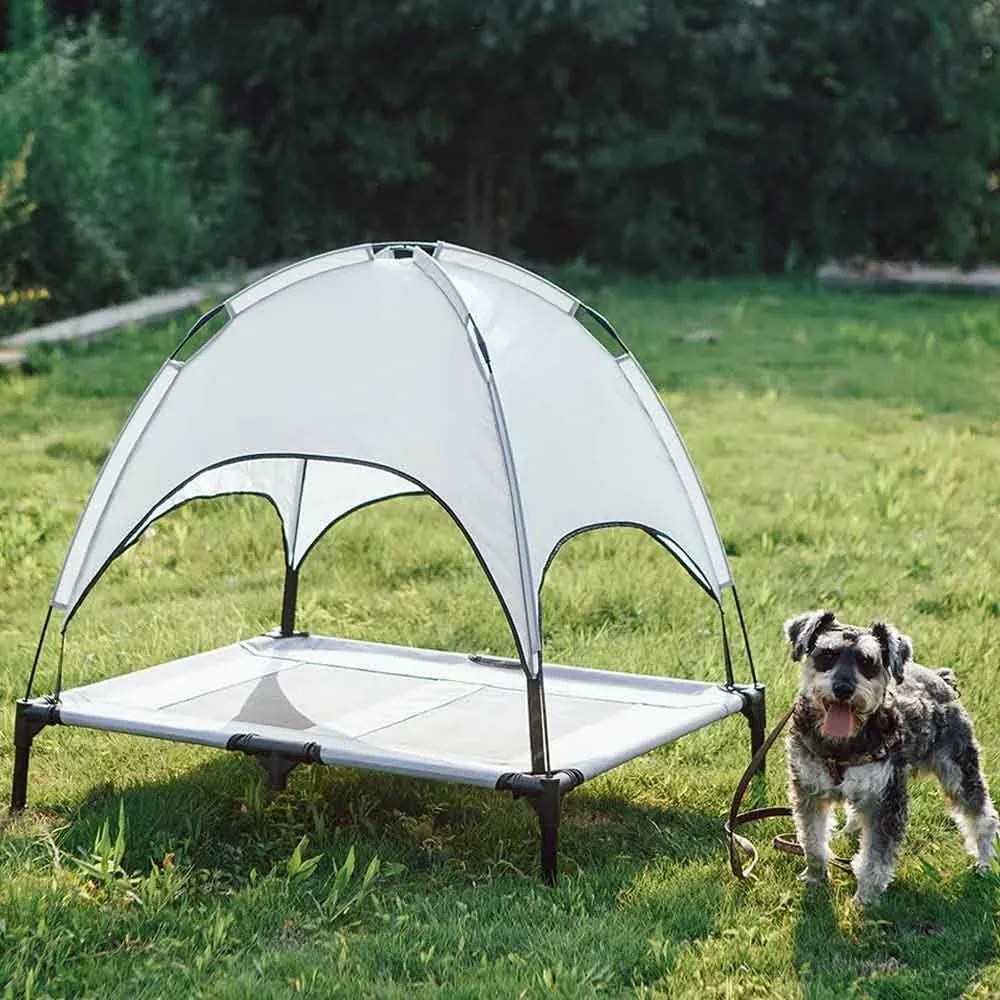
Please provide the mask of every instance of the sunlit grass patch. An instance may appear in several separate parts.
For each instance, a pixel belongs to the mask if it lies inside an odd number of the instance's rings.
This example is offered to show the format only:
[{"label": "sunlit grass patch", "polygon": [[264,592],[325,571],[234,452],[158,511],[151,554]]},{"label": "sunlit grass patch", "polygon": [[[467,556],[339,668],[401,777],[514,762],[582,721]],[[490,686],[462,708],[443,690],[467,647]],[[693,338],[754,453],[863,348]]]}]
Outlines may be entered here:
[{"label": "sunlit grass patch", "polygon": [[[378,996],[918,997],[993,996],[998,987],[996,879],[974,880],[936,786],[918,783],[899,878],[872,914],[852,911],[850,878],[837,872],[826,890],[806,892],[795,879],[796,861],[766,849],[757,881],[736,885],[727,873],[720,821],[747,754],[746,725],[739,716],[656,751],[579,788],[564,804],[560,887],[548,891],[538,883],[534,816],[497,793],[344,769],[297,769],[283,794],[267,796],[255,761],[205,749],[74,729],[44,731],[33,749],[29,812],[0,831],[0,996]],[[981,736],[987,773],[1000,785],[1000,589],[997,585],[1000,362],[1000,320],[994,303],[954,298],[840,296],[785,282],[642,283],[597,281],[588,299],[614,322],[666,397],[707,487],[739,585],[773,717],[792,697],[797,675],[781,644],[780,623],[793,612],[830,603],[852,622],[886,616],[913,637],[919,660],[954,667]],[[0,783],[10,779],[12,701],[21,694],[47,599],[95,470],[132,401],[184,332],[184,320],[91,344],[36,352],[37,376],[0,376]],[[107,574],[72,624],[64,666],[67,684],[84,683],[257,634],[278,622],[282,576],[280,530],[271,506],[255,497],[195,502],[159,521]],[[314,631],[423,646],[510,654],[513,642],[491,588],[451,518],[427,499],[408,497],[372,507],[330,530],[302,570],[299,624]],[[543,591],[546,657],[554,662],[710,679],[723,676],[714,607],[654,542],[634,529],[588,533],[567,544],[552,564]],[[375,856],[381,869],[347,913],[323,901],[353,848],[355,887]],[[782,799],[781,753],[770,763],[769,798]],[[111,851],[113,875],[104,881],[85,868]],[[41,666],[40,688],[51,682],[56,660],[51,646]]]}]

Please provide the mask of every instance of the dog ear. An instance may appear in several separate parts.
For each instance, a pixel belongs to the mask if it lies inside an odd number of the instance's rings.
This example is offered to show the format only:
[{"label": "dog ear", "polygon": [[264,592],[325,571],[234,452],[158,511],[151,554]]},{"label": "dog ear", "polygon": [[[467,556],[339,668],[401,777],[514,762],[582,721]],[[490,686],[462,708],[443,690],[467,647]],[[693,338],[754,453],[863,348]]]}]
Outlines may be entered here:
[{"label": "dog ear", "polygon": [[901,635],[894,626],[886,622],[876,621],[870,626],[870,630],[878,641],[882,652],[883,664],[897,683],[901,682],[903,678],[905,665],[912,659],[912,642],[908,636]]},{"label": "dog ear", "polygon": [[912,639],[910,636],[899,633],[899,639],[900,645],[899,649],[903,667],[908,663],[912,661],[914,656]]},{"label": "dog ear", "polygon": [[786,621],[784,625],[785,635],[792,647],[792,659],[798,661],[805,655],[812,652],[819,635],[831,628],[836,622],[836,617],[833,611],[823,609],[804,613]]}]

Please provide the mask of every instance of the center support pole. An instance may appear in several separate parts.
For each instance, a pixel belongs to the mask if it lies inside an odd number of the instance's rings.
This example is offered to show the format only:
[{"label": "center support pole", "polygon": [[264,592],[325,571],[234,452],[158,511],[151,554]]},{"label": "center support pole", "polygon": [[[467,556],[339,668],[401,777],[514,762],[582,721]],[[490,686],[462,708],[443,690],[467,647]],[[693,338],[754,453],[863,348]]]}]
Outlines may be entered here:
[{"label": "center support pole", "polygon": [[542,684],[540,676],[527,678],[527,692],[529,735],[532,773],[543,774],[547,772],[548,766],[546,750],[545,729]]},{"label": "center support pole", "polygon": [[281,637],[288,637],[293,635],[295,631],[295,625],[298,585],[298,569],[286,566],[284,582],[280,632]]}]

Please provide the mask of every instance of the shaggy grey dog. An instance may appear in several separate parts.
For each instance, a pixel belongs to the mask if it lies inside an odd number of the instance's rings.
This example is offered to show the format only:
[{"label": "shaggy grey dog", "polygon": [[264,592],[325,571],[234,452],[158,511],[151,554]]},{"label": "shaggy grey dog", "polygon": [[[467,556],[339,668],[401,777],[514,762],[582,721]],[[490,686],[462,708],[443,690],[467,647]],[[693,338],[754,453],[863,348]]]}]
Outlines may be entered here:
[{"label": "shaggy grey dog", "polygon": [[833,611],[817,609],[788,620],[784,626],[794,660],[801,661],[801,684],[787,740],[791,803],[798,837],[808,863],[800,878],[809,882],[824,881],[830,857],[831,804],[842,800],[848,813],[844,832],[860,832],[860,847],[851,864],[857,879],[856,903],[863,905],[877,898],[891,881],[908,818],[907,782],[912,771],[932,771],[941,783],[953,815],[979,871],[989,871],[999,824],[981,767],[979,749],[969,719],[959,701],[954,675],[950,670],[931,670],[913,662],[912,641],[889,624],[875,621],[867,630],[838,622]]}]

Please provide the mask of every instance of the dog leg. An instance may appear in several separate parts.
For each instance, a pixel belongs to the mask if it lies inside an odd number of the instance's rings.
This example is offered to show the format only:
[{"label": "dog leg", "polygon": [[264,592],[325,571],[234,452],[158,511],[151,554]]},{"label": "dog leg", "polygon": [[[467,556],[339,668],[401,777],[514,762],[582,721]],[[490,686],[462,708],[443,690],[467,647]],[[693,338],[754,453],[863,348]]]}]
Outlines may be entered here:
[{"label": "dog leg", "polygon": [[994,855],[1000,823],[996,810],[990,798],[985,777],[981,770],[978,748],[969,731],[969,741],[943,749],[934,759],[933,767],[948,800],[953,818],[962,833],[967,851],[975,860],[976,870],[983,874],[989,872]]},{"label": "dog leg", "polygon": [[827,868],[830,858],[830,851],[828,842],[830,833],[830,802],[826,798],[807,794],[795,788],[793,783],[792,804],[798,842],[802,846],[808,866],[799,875],[800,879],[808,883],[823,883],[827,877]]},{"label": "dog leg", "polygon": [[894,876],[897,857],[904,837],[908,814],[908,804],[905,773],[899,771],[886,784],[882,797],[868,800],[857,804],[857,814],[860,821],[860,843],[858,852],[852,860],[852,868],[857,879],[857,889],[852,901],[861,906],[871,903],[882,894]]}]

